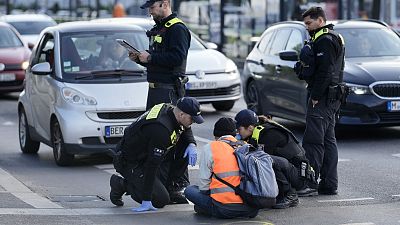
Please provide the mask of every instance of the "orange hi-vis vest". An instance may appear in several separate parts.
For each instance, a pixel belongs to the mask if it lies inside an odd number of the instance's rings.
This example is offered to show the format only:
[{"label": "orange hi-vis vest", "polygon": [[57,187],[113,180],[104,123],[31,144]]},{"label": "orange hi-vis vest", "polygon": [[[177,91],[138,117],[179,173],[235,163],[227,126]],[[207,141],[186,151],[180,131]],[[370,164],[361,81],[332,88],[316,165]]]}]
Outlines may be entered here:
[{"label": "orange hi-vis vest", "polygon": [[[213,172],[219,177],[228,182],[234,186],[240,185],[240,179],[239,168],[237,160],[234,154],[234,149],[227,143],[220,141],[214,141],[210,143],[210,145],[213,159],[214,163]],[[234,190],[226,185],[217,180],[214,176],[212,176],[210,186],[210,196],[215,200],[223,204],[238,203],[244,203],[240,196],[235,194]],[[231,137],[225,139],[236,142],[237,140]]]}]

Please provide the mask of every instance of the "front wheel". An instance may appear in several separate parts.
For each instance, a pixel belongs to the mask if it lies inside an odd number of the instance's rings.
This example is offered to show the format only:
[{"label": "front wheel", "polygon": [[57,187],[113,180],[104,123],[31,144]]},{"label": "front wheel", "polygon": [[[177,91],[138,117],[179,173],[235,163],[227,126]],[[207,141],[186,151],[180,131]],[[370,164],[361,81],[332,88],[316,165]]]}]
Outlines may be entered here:
[{"label": "front wheel", "polygon": [[216,110],[221,111],[228,111],[232,109],[235,103],[235,101],[233,100],[229,101],[227,101],[213,102],[212,105]]},{"label": "front wheel", "polygon": [[39,152],[38,151],[40,146],[40,142],[32,140],[29,132],[29,128],[25,112],[23,108],[22,107],[19,113],[19,140],[20,148],[23,153],[31,154]]},{"label": "front wheel", "polygon": [[74,157],[74,155],[66,152],[65,145],[62,134],[59,122],[55,121],[52,125],[52,136],[53,154],[56,164],[60,166],[68,166],[72,164]]},{"label": "front wheel", "polygon": [[253,111],[258,115],[260,115],[264,113],[262,112],[260,102],[258,89],[254,80],[249,82],[246,92],[247,101],[246,101],[248,109],[252,110]]}]

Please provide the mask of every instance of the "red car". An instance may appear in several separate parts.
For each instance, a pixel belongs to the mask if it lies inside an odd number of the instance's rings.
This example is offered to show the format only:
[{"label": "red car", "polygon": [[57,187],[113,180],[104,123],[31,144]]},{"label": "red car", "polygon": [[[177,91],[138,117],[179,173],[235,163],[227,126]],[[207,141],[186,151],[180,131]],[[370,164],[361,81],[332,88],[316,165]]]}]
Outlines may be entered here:
[{"label": "red car", "polygon": [[12,26],[2,22],[0,22],[0,93],[20,91],[24,89],[25,70],[29,65],[29,60],[31,52],[27,44],[23,42],[19,34]]}]

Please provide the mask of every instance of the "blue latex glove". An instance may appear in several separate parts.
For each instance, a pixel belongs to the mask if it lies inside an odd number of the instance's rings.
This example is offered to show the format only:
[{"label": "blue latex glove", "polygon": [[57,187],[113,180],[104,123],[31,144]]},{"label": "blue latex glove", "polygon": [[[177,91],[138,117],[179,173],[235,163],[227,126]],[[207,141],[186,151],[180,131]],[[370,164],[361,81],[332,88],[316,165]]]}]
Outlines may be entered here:
[{"label": "blue latex glove", "polygon": [[197,152],[196,145],[192,143],[190,143],[187,147],[184,154],[183,158],[187,158],[185,157],[188,156],[188,159],[189,165],[194,166],[196,165],[197,157]]},{"label": "blue latex glove", "polygon": [[235,139],[240,140],[243,138],[241,136],[238,132],[235,137]]},{"label": "blue latex glove", "polygon": [[142,202],[141,206],[137,208],[133,208],[132,211],[138,212],[151,211],[156,211],[157,209],[153,206],[151,201],[142,201]]}]

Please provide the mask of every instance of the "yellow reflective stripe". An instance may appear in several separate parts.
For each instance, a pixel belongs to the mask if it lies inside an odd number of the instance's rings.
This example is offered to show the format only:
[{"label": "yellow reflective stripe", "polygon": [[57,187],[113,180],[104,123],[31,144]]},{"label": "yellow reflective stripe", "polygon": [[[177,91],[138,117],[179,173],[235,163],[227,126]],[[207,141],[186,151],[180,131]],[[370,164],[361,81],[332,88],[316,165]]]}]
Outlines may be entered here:
[{"label": "yellow reflective stripe", "polygon": [[158,35],[154,37],[154,42],[161,43],[162,41],[162,37],[159,35]]},{"label": "yellow reflective stripe", "polygon": [[172,145],[176,144],[177,140],[177,135],[175,130],[174,130],[170,137]]},{"label": "yellow reflective stripe", "polygon": [[184,22],[180,19],[178,18],[174,18],[170,20],[165,23],[165,27],[167,27],[167,28],[177,23],[182,23]]},{"label": "yellow reflective stripe", "polygon": [[324,28],[322,29],[316,33],[312,39],[312,41],[314,41],[319,37],[324,34],[329,33],[329,32],[328,28]]},{"label": "yellow reflective stripe", "polygon": [[252,138],[256,140],[258,144],[258,142],[260,134],[260,132],[265,128],[262,126],[256,126],[253,131],[252,136]]},{"label": "yellow reflective stripe", "polygon": [[153,119],[157,118],[159,114],[162,107],[163,107],[164,103],[160,103],[162,104],[154,105],[156,106],[152,107],[150,111],[146,117],[146,120]]}]

